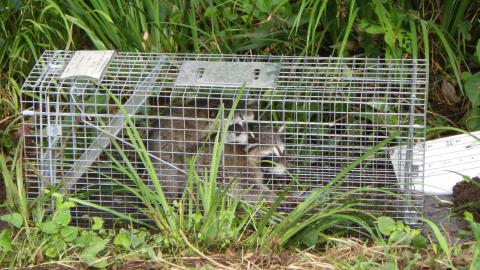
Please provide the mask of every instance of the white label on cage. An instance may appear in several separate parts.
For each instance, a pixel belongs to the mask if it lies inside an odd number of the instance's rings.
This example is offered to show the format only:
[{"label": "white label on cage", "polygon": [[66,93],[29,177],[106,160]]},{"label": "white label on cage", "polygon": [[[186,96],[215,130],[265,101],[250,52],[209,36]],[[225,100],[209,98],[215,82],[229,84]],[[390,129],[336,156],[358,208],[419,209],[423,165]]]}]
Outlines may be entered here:
[{"label": "white label on cage", "polygon": [[76,51],[70,60],[68,64],[63,72],[60,77],[60,79],[75,78],[81,78],[94,80],[99,81],[102,76],[112,57],[115,51],[111,50],[104,50],[102,51]]},{"label": "white label on cage", "polygon": [[[452,193],[452,189],[455,184],[463,179],[462,175],[473,177],[480,176],[480,142],[471,136],[467,135],[458,135],[427,141],[425,145],[417,144],[413,147],[412,180],[415,184],[415,190],[422,190],[422,187],[417,183],[421,183],[421,175],[423,169],[424,171],[424,193],[428,194],[443,195]],[[406,174],[407,147],[396,147],[390,150],[390,157],[397,177],[401,182]],[[425,163],[423,167],[421,154],[424,146],[425,151]],[[473,132],[473,136],[480,137],[480,132]]]}]

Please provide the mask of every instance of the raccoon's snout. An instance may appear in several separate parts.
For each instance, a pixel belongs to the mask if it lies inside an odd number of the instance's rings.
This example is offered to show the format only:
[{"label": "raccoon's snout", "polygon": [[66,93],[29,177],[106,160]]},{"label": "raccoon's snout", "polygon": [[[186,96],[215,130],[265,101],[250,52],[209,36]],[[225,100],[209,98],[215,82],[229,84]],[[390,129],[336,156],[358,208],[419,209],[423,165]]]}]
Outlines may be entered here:
[{"label": "raccoon's snout", "polygon": [[236,143],[240,144],[245,145],[248,143],[250,144],[255,142],[255,138],[251,133],[241,132],[231,132],[227,134],[226,142],[229,143]]},{"label": "raccoon's snout", "polygon": [[278,175],[282,175],[286,174],[287,168],[281,163],[284,163],[284,159],[280,157],[277,157],[270,156],[262,158],[261,162],[261,166],[264,173]]},{"label": "raccoon's snout", "polygon": [[268,169],[268,172],[272,174],[279,175],[285,175],[287,170],[286,171],[286,167],[281,164],[278,164],[273,167]]},{"label": "raccoon's snout", "polygon": [[241,134],[237,135],[236,133],[227,133],[226,143],[238,143],[245,144],[246,140],[247,142],[247,138],[246,134]]}]

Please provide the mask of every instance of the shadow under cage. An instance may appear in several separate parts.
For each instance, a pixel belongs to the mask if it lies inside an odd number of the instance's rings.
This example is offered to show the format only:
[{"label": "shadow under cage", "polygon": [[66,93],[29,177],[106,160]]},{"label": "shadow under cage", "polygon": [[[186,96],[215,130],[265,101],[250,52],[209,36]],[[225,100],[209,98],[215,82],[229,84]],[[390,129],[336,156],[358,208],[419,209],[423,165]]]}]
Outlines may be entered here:
[{"label": "shadow under cage", "polygon": [[[236,199],[253,204],[260,202],[268,206],[283,192],[285,197],[278,210],[282,212],[289,212],[312,192],[330,183],[335,176],[392,134],[398,133],[395,139],[355,167],[327,195],[331,197],[351,191],[347,199],[357,201],[360,208],[402,220],[411,225],[416,225],[423,206],[423,144],[425,140],[427,75],[428,67],[424,59],[403,59],[264,56],[139,53],[112,53],[98,78],[82,76],[65,76],[65,72],[75,64],[74,55],[86,52],[45,51],[24,83],[21,105],[26,138],[25,143],[26,177],[29,198],[41,197],[47,189],[57,188],[60,193],[72,195],[142,220],[149,220],[142,212],[143,204],[127,187],[136,187],[135,179],[153,188],[156,177],[170,203],[197,191],[190,189],[187,175],[192,165],[200,180],[208,177],[212,162],[218,162],[217,185]],[[113,216],[91,207],[77,206],[71,211],[75,222],[80,223],[93,215],[115,220]],[[146,164],[139,148],[143,144],[152,165]],[[224,147],[214,148],[214,141],[224,138]],[[138,132],[132,137],[131,125]]]}]

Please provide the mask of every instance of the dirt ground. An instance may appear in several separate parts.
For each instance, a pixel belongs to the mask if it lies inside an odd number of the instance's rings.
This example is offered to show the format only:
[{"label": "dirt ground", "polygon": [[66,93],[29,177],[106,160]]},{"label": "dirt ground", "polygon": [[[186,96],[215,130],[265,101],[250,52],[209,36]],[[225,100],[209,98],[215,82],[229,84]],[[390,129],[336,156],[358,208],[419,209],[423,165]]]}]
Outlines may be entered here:
[{"label": "dirt ground", "polygon": [[469,241],[470,239],[464,237],[459,233],[463,230],[469,230],[469,226],[467,222],[463,219],[463,216],[459,214],[454,212],[453,196],[447,195],[441,196],[437,196],[425,195],[425,199],[424,214],[426,218],[431,219],[434,223],[438,225],[441,230],[442,228],[450,238],[450,240],[455,241],[457,238],[460,242]]}]

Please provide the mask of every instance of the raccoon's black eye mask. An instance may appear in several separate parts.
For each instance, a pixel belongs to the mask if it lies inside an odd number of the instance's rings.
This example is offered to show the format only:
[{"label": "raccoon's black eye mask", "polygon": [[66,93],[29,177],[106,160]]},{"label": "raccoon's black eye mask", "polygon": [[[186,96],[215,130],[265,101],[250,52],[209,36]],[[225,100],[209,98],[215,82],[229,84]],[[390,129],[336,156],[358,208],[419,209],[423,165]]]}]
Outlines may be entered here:
[{"label": "raccoon's black eye mask", "polygon": [[272,166],[272,162],[274,163],[278,163],[282,162],[283,158],[279,156],[273,155],[275,154],[270,154],[270,155],[263,157],[261,160],[262,163],[269,164],[271,166]]},{"label": "raccoon's black eye mask", "polygon": [[243,130],[243,126],[242,125],[237,123],[238,124],[236,124],[229,126],[228,131],[232,131],[230,132],[237,131],[241,131]]},{"label": "raccoon's black eye mask", "polygon": [[274,166],[275,158],[273,155],[269,155],[267,156],[262,158],[261,161],[261,166],[264,167],[272,167]]}]

